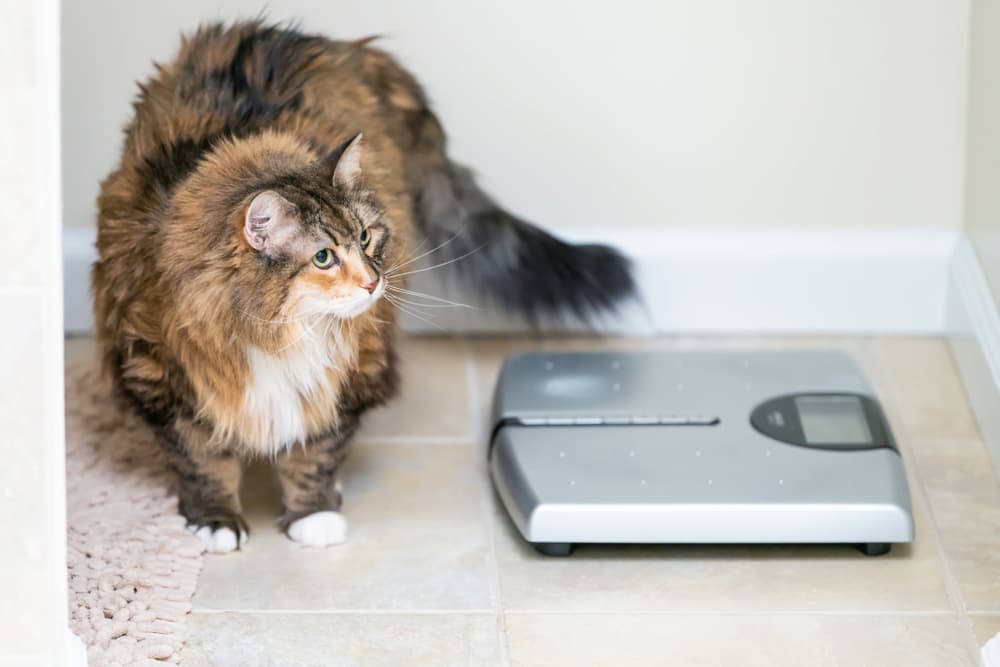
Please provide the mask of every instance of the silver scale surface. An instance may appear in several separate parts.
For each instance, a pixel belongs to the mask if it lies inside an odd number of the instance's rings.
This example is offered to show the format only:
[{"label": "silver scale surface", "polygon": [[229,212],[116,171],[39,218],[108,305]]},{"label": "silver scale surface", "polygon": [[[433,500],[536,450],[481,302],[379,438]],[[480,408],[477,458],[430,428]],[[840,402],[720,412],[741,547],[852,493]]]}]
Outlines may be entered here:
[{"label": "silver scale surface", "polygon": [[524,353],[506,360],[496,387],[492,416],[494,431],[490,447],[490,472],[503,503],[523,537],[531,543],[895,543],[913,540],[913,522],[904,469],[898,451],[887,447],[836,452],[785,443],[761,434],[749,423],[752,409],[775,396],[800,393],[843,392],[876,396],[856,364],[843,351],[801,351]]}]

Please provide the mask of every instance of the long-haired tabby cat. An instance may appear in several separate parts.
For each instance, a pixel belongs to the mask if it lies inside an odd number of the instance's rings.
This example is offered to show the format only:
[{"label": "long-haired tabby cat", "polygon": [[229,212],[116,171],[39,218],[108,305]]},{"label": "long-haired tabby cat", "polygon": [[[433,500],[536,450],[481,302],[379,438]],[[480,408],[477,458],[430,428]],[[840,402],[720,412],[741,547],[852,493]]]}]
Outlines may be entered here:
[{"label": "long-haired tabby cat", "polygon": [[611,307],[634,291],[627,261],[605,246],[570,246],[505,212],[477,187],[468,171],[448,160],[443,132],[417,82],[388,55],[361,42],[339,42],[257,22],[205,26],[183,41],[178,57],[141,86],[118,168],[105,179],[99,199],[98,259],[91,272],[97,334],[104,361],[122,395],[156,430],[178,479],[180,511],[210,551],[238,549],[249,535],[238,500],[242,461],[258,455],[273,459],[281,482],[284,509],[278,525],[293,541],[326,546],[345,539],[337,472],[362,413],[392,397],[397,387],[394,348],[397,314],[390,298],[421,249],[435,248],[430,258],[437,264],[467,256],[451,265],[462,279],[498,303],[531,317],[566,310],[581,315]]}]

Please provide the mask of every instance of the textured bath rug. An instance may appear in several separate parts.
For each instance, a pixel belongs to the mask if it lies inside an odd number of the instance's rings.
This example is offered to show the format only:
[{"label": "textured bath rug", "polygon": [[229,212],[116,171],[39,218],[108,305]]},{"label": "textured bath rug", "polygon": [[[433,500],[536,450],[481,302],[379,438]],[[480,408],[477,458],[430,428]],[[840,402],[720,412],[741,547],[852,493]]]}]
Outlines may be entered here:
[{"label": "textured bath rug", "polygon": [[141,420],[122,411],[111,396],[110,389],[93,367],[71,364],[66,370],[67,496],[67,552],[71,630],[86,643],[90,667],[126,665],[158,665],[177,663],[183,642],[183,622],[188,613],[201,565],[201,543],[185,529],[185,521],[178,515],[176,498],[170,494],[170,477],[151,432]]}]

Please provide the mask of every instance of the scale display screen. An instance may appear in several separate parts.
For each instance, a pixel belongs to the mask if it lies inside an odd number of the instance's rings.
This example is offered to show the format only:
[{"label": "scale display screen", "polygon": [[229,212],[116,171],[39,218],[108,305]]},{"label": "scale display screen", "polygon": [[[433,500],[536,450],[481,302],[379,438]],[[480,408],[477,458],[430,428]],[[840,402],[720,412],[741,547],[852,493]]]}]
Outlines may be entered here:
[{"label": "scale display screen", "polygon": [[803,433],[808,444],[818,445],[831,444],[864,444],[872,442],[872,435],[860,399],[855,396],[837,396],[807,395],[795,397],[794,401],[798,412]]}]

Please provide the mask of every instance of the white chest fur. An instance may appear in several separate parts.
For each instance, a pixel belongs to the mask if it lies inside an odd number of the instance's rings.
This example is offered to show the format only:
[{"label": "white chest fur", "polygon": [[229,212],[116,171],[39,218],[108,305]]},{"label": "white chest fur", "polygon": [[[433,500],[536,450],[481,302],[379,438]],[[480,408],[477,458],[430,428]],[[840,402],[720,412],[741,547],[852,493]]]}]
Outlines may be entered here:
[{"label": "white chest fur", "polygon": [[[272,452],[295,443],[305,441],[310,431],[304,404],[336,394],[330,386],[332,376],[328,371],[345,362],[338,337],[332,333],[306,332],[300,339],[286,349],[273,354],[250,346],[246,352],[250,373],[244,401],[244,422],[250,432],[242,434],[247,442],[263,450]],[[322,331],[325,327],[316,327]]]}]

